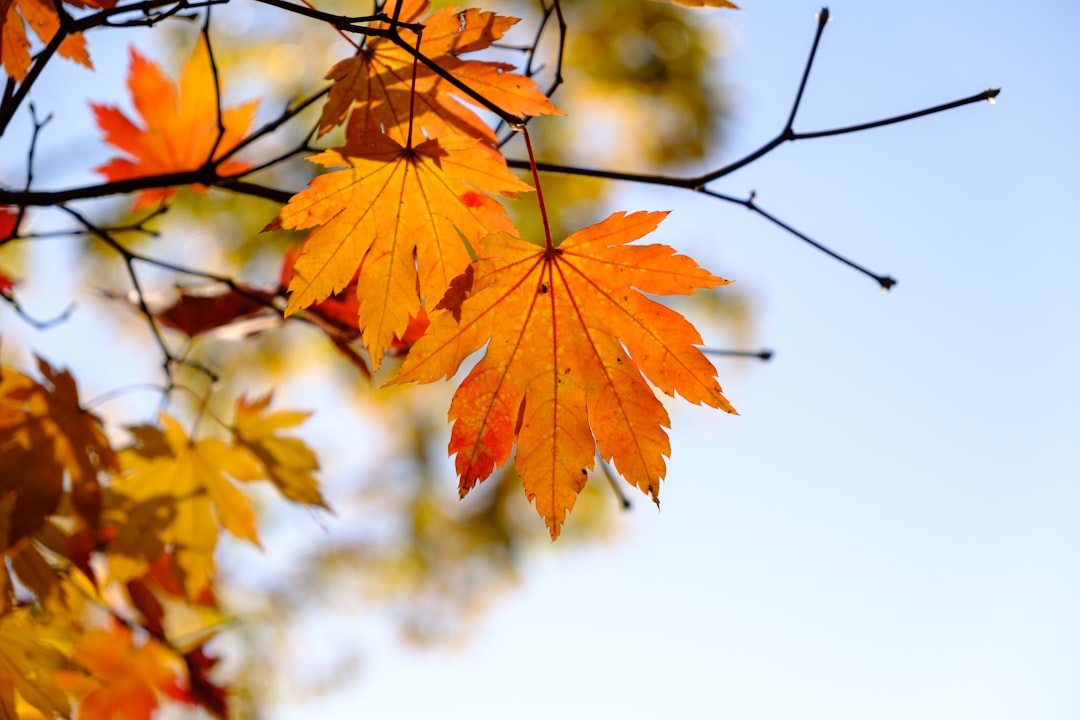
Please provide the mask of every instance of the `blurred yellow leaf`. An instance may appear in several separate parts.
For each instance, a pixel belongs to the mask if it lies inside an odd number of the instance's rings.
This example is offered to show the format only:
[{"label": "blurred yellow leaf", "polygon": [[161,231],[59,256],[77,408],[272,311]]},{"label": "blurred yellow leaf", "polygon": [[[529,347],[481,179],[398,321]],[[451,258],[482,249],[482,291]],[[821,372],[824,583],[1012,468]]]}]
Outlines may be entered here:
[{"label": "blurred yellow leaf", "polygon": [[46,716],[70,716],[70,706],[66,696],[53,677],[53,673],[69,665],[68,658],[56,647],[44,641],[46,626],[36,622],[30,611],[22,609],[0,617],[0,715],[4,720],[17,718],[15,693],[31,706],[39,710]]},{"label": "blurred yellow leaf", "polygon": [[266,412],[272,396],[268,395],[250,401],[242,396],[237,402],[233,428],[237,444],[251,453],[261,466],[262,470],[258,477],[241,479],[259,479],[266,476],[286,498],[299,503],[327,507],[319,489],[314,473],[319,467],[315,453],[300,439],[279,434],[281,430],[298,426],[308,418],[311,413],[295,411]]}]

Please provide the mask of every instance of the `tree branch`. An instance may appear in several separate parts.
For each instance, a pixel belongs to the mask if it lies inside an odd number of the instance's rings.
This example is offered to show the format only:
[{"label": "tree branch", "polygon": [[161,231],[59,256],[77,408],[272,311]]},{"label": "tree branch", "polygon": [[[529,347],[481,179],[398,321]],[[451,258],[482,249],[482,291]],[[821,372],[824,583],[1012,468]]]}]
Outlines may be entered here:
[{"label": "tree branch", "polygon": [[916,119],[981,101],[991,101],[999,95],[1000,89],[989,89],[968,97],[901,115],[861,124],[805,133],[795,132],[793,128],[824,29],[829,19],[828,9],[824,7],[818,15],[818,23],[814,38],[788,118],[783,128],[775,137],[741,158],[710,172],[694,176],[680,176],[607,170],[595,168],[540,162],[533,163],[524,159],[507,159],[508,166],[517,169],[536,169],[543,172],[686,189],[701,193],[720,200],[741,205],[840,262],[875,280],[883,289],[888,290],[896,284],[896,279],[875,273],[821,244],[757,206],[755,202],[756,192],[743,199],[710,190],[705,185],[724,177],[760,159],[785,143],[857,132]]}]

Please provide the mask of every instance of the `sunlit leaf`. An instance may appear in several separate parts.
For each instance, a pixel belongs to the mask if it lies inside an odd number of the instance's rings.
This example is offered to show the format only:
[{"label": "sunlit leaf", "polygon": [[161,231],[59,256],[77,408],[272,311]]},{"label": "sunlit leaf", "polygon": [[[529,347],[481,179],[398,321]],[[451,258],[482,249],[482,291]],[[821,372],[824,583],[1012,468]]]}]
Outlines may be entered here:
[{"label": "sunlit leaf", "polygon": [[16,711],[15,692],[24,701],[48,717],[70,715],[70,705],[65,694],[53,677],[53,673],[71,665],[68,659],[54,644],[47,642],[53,631],[35,618],[31,611],[22,608],[0,617],[0,717],[14,719],[18,717]]},{"label": "sunlit leaf", "polygon": [[41,359],[39,368],[46,382],[41,384],[12,368],[4,367],[0,379],[0,494],[14,491],[16,498],[9,529],[11,544],[36,531],[56,508],[64,491],[64,479],[68,480],[73,506],[82,518],[91,525],[96,525],[101,511],[99,472],[119,470],[118,460],[105,435],[99,418],[81,407],[75,382],[68,372],[55,370]]},{"label": "sunlit leaf", "polygon": [[471,260],[469,246],[492,231],[515,232],[501,205],[486,193],[512,197],[531,188],[509,172],[500,154],[479,142],[463,136],[450,136],[426,141],[413,148],[403,146],[389,136],[374,133],[344,147],[317,155],[310,160],[326,166],[345,165],[349,167],[316,177],[309,188],[294,196],[268,228],[300,229],[321,226],[309,235],[292,270],[288,315],[338,293],[357,279],[358,322],[374,368],[378,368],[386,348],[405,335],[411,320],[419,316],[422,297],[433,301],[444,294],[452,278],[464,270]]},{"label": "sunlit leaf", "polygon": [[[25,80],[31,63],[30,51],[31,44],[26,34],[26,26],[30,27],[42,43],[49,43],[60,28],[60,21],[57,11],[57,5],[47,0],[0,0],[0,64],[11,78],[18,82]],[[81,34],[76,33],[65,38],[59,45],[58,54],[89,68],[93,67],[86,49],[85,41]],[[73,6],[102,9],[114,7],[116,0],[64,0]]]},{"label": "sunlit leaf", "polygon": [[72,658],[86,673],[63,672],[58,679],[79,701],[79,720],[149,720],[159,705],[161,694],[180,699],[187,697],[180,684],[182,679],[179,659],[151,638],[137,643],[130,628],[115,622],[111,628],[83,633],[76,641]]},{"label": "sunlit leaf", "polygon": [[153,498],[172,498],[174,513],[169,524],[161,533],[162,540],[173,545],[187,596],[195,599],[211,582],[219,526],[238,537],[258,545],[255,516],[249,500],[228,478],[250,478],[257,470],[249,454],[225,441],[217,439],[191,440],[173,417],[163,414],[159,417],[163,428],[140,426],[135,445],[121,453],[125,473],[116,483],[117,488],[135,500],[149,500]]},{"label": "sunlit leaf", "polygon": [[[131,49],[128,88],[142,124],[128,118],[117,107],[90,103],[106,142],[125,154],[95,169],[110,181],[183,171],[192,171],[234,149],[249,128],[255,113],[257,101],[221,111],[220,122],[223,132],[219,130],[218,104],[210,58],[204,42],[200,43],[185,66],[178,84],[174,84],[157,64]],[[168,199],[177,193],[176,186],[141,191],[133,204],[134,209],[152,206]],[[221,175],[235,174],[247,170],[249,164],[230,158],[219,165],[216,171]],[[205,192],[205,187],[195,184],[192,189]]]},{"label": "sunlit leaf", "polygon": [[640,212],[629,215],[620,213],[571,235],[556,247],[545,249],[500,232],[480,242],[480,258],[444,299],[427,332],[412,349],[394,382],[429,382],[455,373],[463,359],[487,344],[486,352],[455,392],[449,414],[454,423],[449,450],[455,455],[462,495],[508,460],[515,441],[518,447],[516,463],[527,492],[555,538],[586,481],[597,450],[631,483],[656,499],[669,451],[667,412],[645,380],[667,394],[734,412],[716,381],[716,370],[696,347],[702,338],[681,315],[641,294],[685,294],[727,283],[665,245],[627,245],[653,230],[666,214]]},{"label": "sunlit leaf", "polygon": [[[403,145],[410,140],[407,129],[424,130],[428,137],[438,137],[450,132],[466,134],[494,144],[495,135],[485,122],[463,102],[478,106],[477,102],[423,64],[417,66],[414,85],[414,56],[390,40],[373,36],[357,54],[334,65],[326,77],[334,82],[320,120],[320,135],[348,120],[347,137],[351,140],[381,129]],[[400,22],[425,24],[418,50],[456,78],[511,115],[562,114],[539,89],[534,81],[513,71],[513,66],[502,63],[460,59],[460,55],[484,49],[499,39],[518,20],[475,9],[458,12],[456,8],[445,7],[424,18],[431,4],[426,0],[402,0]],[[416,34],[404,28],[398,30],[406,43],[415,47]],[[397,0],[390,0],[383,9],[388,16],[396,11]],[[373,23],[374,28],[385,29],[386,23]]]}]

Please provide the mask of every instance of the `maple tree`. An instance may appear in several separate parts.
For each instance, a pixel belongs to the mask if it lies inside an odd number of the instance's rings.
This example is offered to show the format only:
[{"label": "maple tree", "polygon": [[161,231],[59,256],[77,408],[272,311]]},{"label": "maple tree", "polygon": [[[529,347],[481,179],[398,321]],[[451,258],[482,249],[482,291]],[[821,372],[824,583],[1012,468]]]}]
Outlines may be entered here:
[{"label": "maple tree", "polygon": [[[370,393],[408,408],[408,386],[452,377],[481,351],[449,400],[450,442],[462,497],[485,480],[496,489],[463,521],[438,513],[423,490],[410,499],[415,516],[408,564],[433,574],[446,545],[430,541],[431,527],[451,528],[461,554],[506,553],[512,542],[503,508],[523,491],[555,540],[592,478],[622,479],[657,502],[670,450],[671,418],[657,392],[735,414],[716,377],[700,332],[684,316],[655,298],[710,290],[729,284],[671,246],[642,240],[658,229],[667,212],[620,211],[595,224],[560,232],[558,209],[544,200],[544,174],[670,186],[742,206],[889,288],[895,282],[825,248],[745,198],[723,194],[710,185],[788,142],[855,132],[994,98],[994,90],[892,118],[824,131],[797,132],[793,125],[829,11],[823,9],[791,115],[776,137],[735,162],[698,176],[631,173],[536,159],[532,142],[546,143],[533,118],[562,122],[558,99],[569,26],[560,0],[539,0],[531,40],[510,42],[519,20],[490,9],[411,0],[376,3],[369,15],[353,16],[287,0],[260,0],[265,7],[345,41],[345,52],[320,73],[327,81],[264,120],[258,101],[225,103],[226,74],[212,28],[212,0],[52,1],[0,0],[0,64],[8,81],[0,103],[0,134],[25,107],[31,120],[25,188],[0,185],[0,250],[45,237],[32,228],[38,212],[52,211],[69,224],[59,235],[89,239],[122,270],[126,290],[101,292],[114,307],[133,306],[162,360],[161,406],[134,422],[113,423],[68,372],[39,357],[33,370],[0,363],[0,717],[149,718],[164,701],[189,704],[225,718],[229,688],[216,677],[209,643],[229,620],[219,590],[218,550],[223,533],[259,547],[261,483],[293,505],[328,511],[316,451],[300,436],[309,412],[273,407],[270,393],[251,398],[221,381],[226,360],[203,348],[217,335],[270,336],[300,324],[316,328],[371,386]],[[113,104],[89,103],[102,144],[118,155],[91,169],[104,179],[91,185],[41,191],[34,182],[35,148],[48,123],[29,102],[36,82],[55,55],[93,68],[83,32],[138,26],[159,29],[196,16],[202,27],[178,73],[131,47],[127,56],[127,92],[135,117]],[[214,189],[277,204],[253,219],[263,231],[241,241],[268,248],[272,272],[250,281],[212,261],[187,265],[146,242],[183,208],[215,208]],[[16,274],[0,264],[0,298],[25,322],[40,329],[69,320],[70,312],[42,322],[22,307]],[[169,301],[157,303],[138,272],[143,267],[207,284],[175,287]],[[634,16],[675,22],[687,11],[660,3]],[[683,7],[737,8],[725,0],[668,0]],[[125,195],[121,211],[78,203]],[[539,221],[523,224],[521,206],[536,204]],[[512,157],[521,137],[528,157]],[[416,423],[417,447],[429,439]],[[277,135],[308,120],[308,129]]]}]

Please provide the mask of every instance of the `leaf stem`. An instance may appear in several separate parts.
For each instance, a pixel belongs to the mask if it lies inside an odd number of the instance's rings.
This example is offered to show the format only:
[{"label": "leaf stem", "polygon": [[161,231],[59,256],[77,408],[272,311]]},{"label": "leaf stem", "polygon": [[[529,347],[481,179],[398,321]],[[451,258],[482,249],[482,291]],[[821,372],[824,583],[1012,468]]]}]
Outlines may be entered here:
[{"label": "leaf stem", "polygon": [[[422,41],[422,26],[416,33],[416,40],[415,45],[416,53],[413,57],[412,72],[410,91],[409,118],[408,130],[406,140],[406,148],[413,148],[412,142],[415,112],[416,88],[421,41]],[[394,21],[396,24],[400,9],[400,3],[395,8]]]},{"label": "leaf stem", "polygon": [[549,221],[542,192],[540,180],[535,160],[533,148],[527,127],[523,125],[520,128],[524,138],[529,158],[529,163],[533,178],[539,210],[542,220],[544,231],[546,247],[549,255],[555,250],[552,238]]}]

